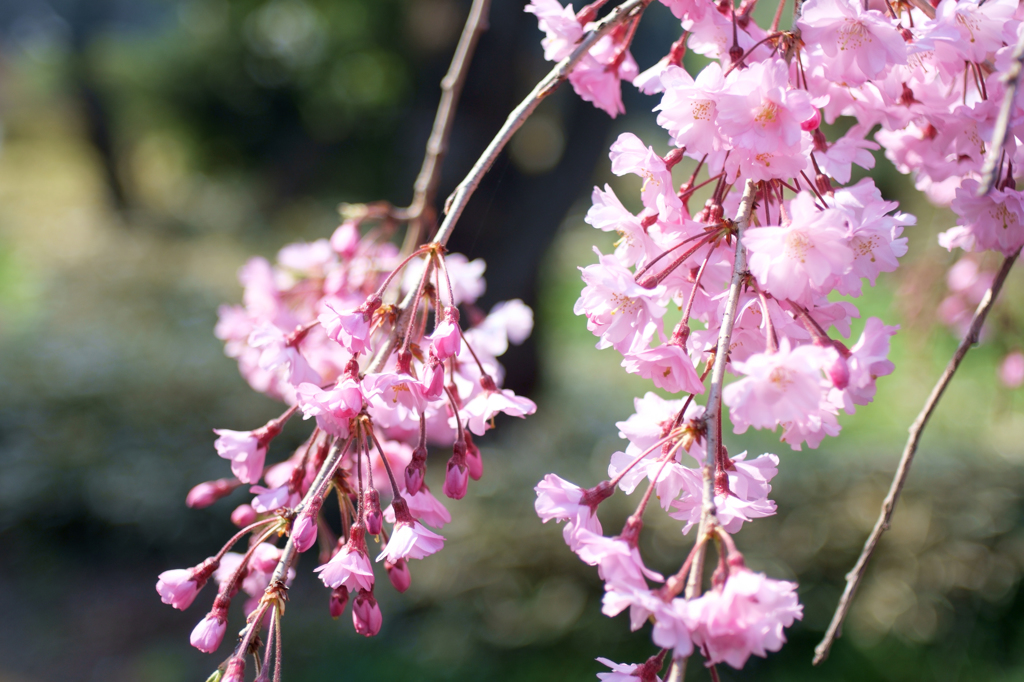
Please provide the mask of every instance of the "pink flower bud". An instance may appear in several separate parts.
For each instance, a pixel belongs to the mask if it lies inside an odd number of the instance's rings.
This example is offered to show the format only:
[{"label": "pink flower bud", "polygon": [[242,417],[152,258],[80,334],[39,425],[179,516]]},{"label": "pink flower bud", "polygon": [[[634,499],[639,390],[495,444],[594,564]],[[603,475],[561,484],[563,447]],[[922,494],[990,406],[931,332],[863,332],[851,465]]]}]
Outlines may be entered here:
[{"label": "pink flower bud", "polygon": [[197,625],[191,633],[190,642],[195,648],[205,653],[214,653],[219,647],[225,635],[227,623],[225,609],[218,608],[215,602],[214,609],[201,621]]},{"label": "pink flower bud", "polygon": [[803,131],[811,132],[820,126],[821,118],[820,109],[814,108],[811,117],[803,121],[800,126]]},{"label": "pink flower bud", "polygon": [[296,521],[293,527],[292,534],[295,544],[296,549],[300,552],[304,552],[314,545],[317,537],[317,528],[315,516],[307,512],[303,512]]},{"label": "pink flower bud", "polygon": [[365,504],[364,516],[367,532],[371,535],[379,535],[382,531],[383,516],[380,505],[379,492],[375,489],[370,489],[364,495],[364,506]]},{"label": "pink flower bud", "polygon": [[464,435],[466,446],[466,463],[468,467],[470,477],[475,481],[479,481],[483,473],[483,464],[480,451],[473,441],[470,434],[467,430]]},{"label": "pink flower bud", "polygon": [[467,453],[468,449],[464,439],[455,441],[453,448],[453,455],[448,462],[443,491],[447,496],[453,499],[462,499],[467,491],[468,481]]},{"label": "pink flower bud", "polygon": [[239,485],[239,481],[234,481],[230,479],[219,479],[219,480],[204,482],[197,485],[191,489],[186,498],[186,505],[191,508],[198,509],[204,508],[209,506],[220,499],[230,494]]},{"label": "pink flower bud", "polygon": [[459,314],[456,308],[450,306],[445,309],[444,319],[430,337],[431,341],[430,348],[432,353],[441,361],[459,353],[461,349],[461,336],[459,324]]},{"label": "pink flower bud", "polygon": [[257,512],[248,504],[241,504],[232,513],[230,518],[232,523],[238,527],[242,528],[249,525],[255,521],[257,517]]},{"label": "pink flower bud", "polygon": [[163,572],[158,577],[156,588],[161,597],[162,602],[180,610],[185,610],[191,604],[198,593],[200,587],[193,578],[193,571],[186,569],[175,569]]},{"label": "pink flower bud", "polygon": [[426,466],[427,450],[424,444],[420,444],[413,452],[412,459],[405,471],[405,481],[408,492],[413,495],[419,492],[423,483]]},{"label": "pink flower bud", "polygon": [[444,366],[435,354],[431,351],[428,362],[424,370],[422,381],[424,397],[430,400],[436,399],[442,396],[444,388],[444,377],[445,375]]},{"label": "pink flower bud", "polygon": [[332,618],[337,619],[343,613],[349,599],[349,591],[347,587],[343,586],[339,586],[332,591],[329,601],[329,611]]},{"label": "pink flower bud", "polygon": [[[243,657],[234,657],[229,660],[223,677],[221,682],[244,682],[245,660]],[[264,670],[269,669],[265,665]]]},{"label": "pink flower bud", "polygon": [[333,250],[340,255],[346,258],[350,258],[355,254],[360,238],[360,232],[354,221],[346,221],[335,230],[330,239],[330,245]]},{"label": "pink flower bud", "polygon": [[843,390],[848,386],[850,378],[850,372],[847,360],[840,354],[835,361],[828,369],[828,375],[834,386],[838,389]]},{"label": "pink flower bud", "polygon": [[393,564],[389,561],[385,561],[385,567],[390,581],[393,586],[398,592],[403,593],[411,586],[411,575],[407,561],[403,558]]},{"label": "pink flower bud", "polygon": [[356,632],[367,637],[373,636],[379,633],[382,623],[382,615],[372,591],[360,590],[353,603],[353,623]]}]

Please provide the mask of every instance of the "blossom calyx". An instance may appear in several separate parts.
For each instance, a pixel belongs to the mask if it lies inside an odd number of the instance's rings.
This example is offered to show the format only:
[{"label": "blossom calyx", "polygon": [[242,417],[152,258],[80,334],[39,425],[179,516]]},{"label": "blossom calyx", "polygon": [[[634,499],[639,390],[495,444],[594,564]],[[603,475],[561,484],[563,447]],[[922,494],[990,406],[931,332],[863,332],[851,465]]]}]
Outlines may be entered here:
[{"label": "blossom calyx", "polygon": [[371,535],[376,536],[380,534],[382,530],[382,523],[383,517],[380,503],[379,492],[375,489],[371,488],[364,493],[364,518],[367,532]]}]

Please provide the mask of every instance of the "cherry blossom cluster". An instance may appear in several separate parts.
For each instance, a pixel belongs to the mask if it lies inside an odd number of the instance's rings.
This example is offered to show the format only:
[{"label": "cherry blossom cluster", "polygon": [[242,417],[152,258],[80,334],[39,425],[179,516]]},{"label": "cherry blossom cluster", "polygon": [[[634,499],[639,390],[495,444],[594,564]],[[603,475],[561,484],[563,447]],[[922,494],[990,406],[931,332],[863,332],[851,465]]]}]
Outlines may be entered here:
[{"label": "cherry blossom cluster", "polygon": [[[564,540],[605,582],[604,612],[611,617],[629,608],[632,630],[653,621],[652,639],[662,650],[643,665],[611,665],[603,680],[655,679],[669,650],[675,662],[699,651],[709,666],[724,662],[736,668],[783,645],[783,629],[802,616],[793,584],[748,571],[731,537],[747,522],[775,513],[770,484],[780,462],[775,454],[731,456],[721,442],[723,402],[735,433],[781,427],[781,439],[793,449],[814,448],[841,431],[838,417],[874,400],[877,378],[893,373],[889,343],[898,328],[871,317],[857,340],[845,341],[859,312],[852,301],[882,273],[895,271],[908,247],[902,231],[916,221],[885,199],[870,177],[851,184],[854,166],[872,170],[879,149],[935,203],[953,208],[958,223],[938,238],[944,247],[1016,253],[1024,242],[1024,205],[1013,178],[1024,130],[1024,108],[1011,101],[1009,131],[992,192],[979,193],[987,141],[993,139],[1022,12],[1014,0],[941,0],[935,7],[922,0],[811,0],[796,3],[792,30],[779,30],[785,0],[767,28],[751,16],[757,1],[661,0],[681,22],[682,36],[659,62],[640,73],[628,51],[646,3],[606,34],[568,79],[578,94],[613,116],[622,113],[621,80],[656,98],[657,124],[666,130],[670,151],[662,156],[632,133],[623,133],[610,148],[611,171],[641,178],[640,214],[627,210],[610,186],[595,188],[586,223],[619,236],[614,251],[581,268],[584,289],[575,307],[603,349],[612,348],[622,356],[622,367],[678,399],[651,392],[635,401],[636,414],[617,425],[628,446],[610,457],[609,479],[587,489],[550,474],[537,486],[536,510],[542,519],[565,521]],[[652,495],[685,532],[699,525],[698,536],[679,573],[666,579],[645,566],[637,546],[644,512]],[[546,58],[556,61],[568,53],[605,2],[596,2],[577,12],[555,0],[533,0],[526,9],[538,18]],[[967,259],[950,272],[953,294],[942,306],[950,324],[966,319],[992,280]],[[646,491],[619,535],[604,536],[596,510],[617,488],[629,495],[646,481]],[[1011,355],[1002,370],[1004,381],[1024,382],[1024,360]],[[719,563],[704,594],[704,556],[711,543],[718,547]],[[683,68],[686,49],[711,60],[698,73]],[[686,157],[697,167],[681,184],[672,171]],[[690,207],[697,189],[711,192],[703,206]],[[724,386],[717,365],[737,378]]]},{"label": "cherry blossom cluster", "polygon": [[[294,576],[296,555],[316,548],[316,573],[330,591],[329,612],[337,619],[350,601],[355,631],[370,637],[380,631],[383,617],[376,601],[374,563],[382,563],[393,588],[403,593],[411,584],[409,560],[422,559],[442,549],[445,539],[438,533],[452,518],[425,481],[429,445],[450,448],[441,492],[452,500],[465,496],[469,479],[480,480],[484,467],[473,436],[483,436],[499,413],[522,417],[535,411],[534,403],[500,387],[504,372],[496,358],[531,334],[533,312],[518,299],[499,304],[486,313],[474,305],[484,291],[484,262],[451,253],[435,242],[404,253],[392,242],[393,223],[379,211],[368,209],[358,218],[345,221],[329,239],[285,246],[273,265],[261,257],[252,259],[240,270],[244,305],[221,307],[216,333],[252,388],[288,406],[281,416],[252,431],[216,430],[215,450],[229,464],[232,477],[200,484],[188,494],[189,507],[205,507],[245,485],[252,496],[233,510],[230,520],[242,528],[218,553],[193,568],[162,572],[156,589],[165,603],[185,610],[212,577],[218,588],[211,610],[192,632],[192,646],[211,654],[219,648],[226,632],[229,603],[240,590],[248,595],[243,608],[249,619],[236,648],[218,671],[226,681],[242,680],[247,654],[260,661],[256,645],[260,628],[267,628],[262,670],[267,671],[279,636],[284,593]],[[292,454],[275,463],[268,462],[268,448],[288,420],[299,415],[312,422],[309,437]],[[333,492],[338,512],[324,514]],[[244,553],[229,551],[244,538],[248,538]]]}]

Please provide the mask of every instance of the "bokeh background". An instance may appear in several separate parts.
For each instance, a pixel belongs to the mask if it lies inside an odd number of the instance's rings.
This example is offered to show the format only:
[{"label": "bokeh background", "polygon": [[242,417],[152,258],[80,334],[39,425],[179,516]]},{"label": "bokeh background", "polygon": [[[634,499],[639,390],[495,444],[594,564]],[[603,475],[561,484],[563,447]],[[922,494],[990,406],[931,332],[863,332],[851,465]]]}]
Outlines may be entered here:
[{"label": "bokeh background", "polygon": [[[235,271],[253,254],[271,257],[288,242],[326,237],[338,223],[338,202],[409,201],[444,73],[470,3],[460,0],[5,0],[0,3],[0,668],[2,682],[203,680],[221,659],[192,650],[187,635],[209,601],[206,594],[185,614],[161,605],[153,587],[160,570],[195,564],[232,532],[227,516],[244,492],[199,512],[184,507],[185,492],[197,482],[226,475],[226,464],[213,453],[212,427],[248,429],[274,415],[277,406],[250,391],[212,333],[217,304],[239,300]],[[564,547],[558,527],[541,525],[533,512],[533,485],[548,471],[589,486],[601,479],[618,441],[616,425],[649,386],[622,373],[612,351],[601,352],[571,307],[581,288],[577,267],[592,262],[591,244],[610,249],[610,237],[583,224],[591,186],[609,182],[635,206],[640,181],[610,176],[606,148],[619,133],[630,129],[664,152],[667,140],[649,113],[656,101],[627,91],[628,115],[612,121],[564,89],[548,100],[512,142],[471,203],[453,239],[452,248],[489,261],[486,304],[518,296],[536,307],[534,339],[506,356],[510,384],[537,400],[537,416],[505,424],[482,442],[487,473],[464,500],[449,503],[454,517],[445,551],[413,566],[413,586],[404,596],[380,589],[385,628],[369,641],[327,614],[327,595],[303,556],[285,622],[285,672],[287,680],[590,680],[602,668],[593,658],[640,662],[654,651],[647,631],[629,633],[626,619],[602,617],[597,575]],[[842,420],[843,434],[815,451],[792,452],[768,432],[726,437],[731,451],[778,452],[783,459],[774,494],[780,512],[745,528],[737,537],[751,567],[800,582],[805,615],[785,649],[738,672],[721,667],[722,680],[1024,680],[1024,528],[1024,397],[996,381],[998,363],[1019,342],[1022,278],[1014,274],[992,318],[985,345],[970,354],[928,431],[890,533],[886,535],[831,659],[818,670],[808,664],[854,559],[874,520],[910,423],[958,339],[936,316],[953,256],[937,247],[935,233],[951,224],[950,213],[934,210],[879,156],[878,185],[919,218],[903,268],[860,299],[861,312],[903,326],[893,345],[897,373],[879,382],[877,402]],[[545,71],[534,17],[522,13],[523,0],[494,0],[490,23],[470,72],[441,188],[442,198],[454,187],[512,107]],[[649,565],[664,572],[676,569],[690,545],[676,523],[651,509],[643,549]],[[633,48],[642,68],[655,62],[678,35],[678,24],[655,2]],[[617,496],[601,509],[607,529],[618,527],[636,501]],[[279,456],[304,436],[294,424],[271,452]],[[708,679],[697,664],[687,679]]]}]

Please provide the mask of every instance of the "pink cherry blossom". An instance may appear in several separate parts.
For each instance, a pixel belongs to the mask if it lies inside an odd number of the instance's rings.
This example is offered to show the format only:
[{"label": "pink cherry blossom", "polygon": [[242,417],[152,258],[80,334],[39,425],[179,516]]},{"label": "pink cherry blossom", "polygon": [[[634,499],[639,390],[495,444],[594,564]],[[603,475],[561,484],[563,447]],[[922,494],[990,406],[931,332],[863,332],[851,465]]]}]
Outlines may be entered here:
[{"label": "pink cherry blossom", "polygon": [[619,538],[609,538],[581,528],[576,534],[577,546],[573,549],[584,563],[597,566],[599,577],[607,583],[614,585],[624,585],[646,589],[647,585],[645,578],[660,582],[665,578],[660,574],[645,567],[637,547],[631,547],[626,540]]},{"label": "pink cherry blossom", "polygon": [[967,251],[984,250],[996,250],[1006,255],[1012,254],[1024,244],[1024,203],[1021,192],[1011,189],[994,189],[982,198],[977,196],[978,181],[965,178],[957,192],[951,208],[958,214],[957,226],[939,235],[939,243],[949,250],[958,247]]},{"label": "pink cherry blossom", "polygon": [[547,474],[535,488],[536,495],[535,511],[545,524],[551,520],[568,521],[563,531],[563,537],[571,549],[575,550],[578,546],[578,533],[583,530],[599,535],[603,532],[596,511],[596,504],[604,497],[598,496],[592,500],[585,498],[587,491],[553,474]]},{"label": "pink cherry blossom", "polygon": [[371,590],[374,583],[374,576],[371,564],[369,560],[361,528],[358,532],[354,526],[351,539],[326,563],[313,570],[319,573],[322,581],[329,587],[336,588],[343,586],[352,592],[358,589]]},{"label": "pink cherry blossom", "polygon": [[252,431],[241,432],[224,429],[214,429],[214,433],[219,436],[214,445],[218,455],[231,461],[231,470],[242,483],[256,483],[262,476],[267,449],[265,445],[260,443],[258,436]]},{"label": "pink cherry blossom", "polygon": [[666,68],[661,77],[665,90],[661,102],[654,110],[659,112],[657,123],[668,130],[672,144],[692,150],[699,154],[719,152],[728,146],[727,139],[719,127],[718,116],[718,102],[725,85],[722,68],[717,62],[712,62],[701,71],[695,80],[681,67],[671,66]]},{"label": "pink cherry blossom", "polygon": [[665,313],[665,308],[658,301],[666,293],[662,285],[649,290],[639,286],[634,280],[633,275],[612,256],[605,256],[595,248],[600,263],[581,268],[583,279],[586,285],[574,307],[575,315],[586,315],[589,330],[600,338],[597,348],[612,347],[622,353],[644,348],[649,342],[657,327],[657,322]]},{"label": "pink cherry blossom", "polygon": [[824,394],[823,368],[831,363],[836,351],[806,344],[792,349],[787,338],[782,338],[777,352],[752,355],[746,362],[733,362],[734,369],[746,377],[725,387],[722,400],[728,405],[736,433],[743,433],[750,426],[757,428],[773,428],[779,423],[800,420],[819,410]]},{"label": "pink cherry blossom", "polygon": [[156,589],[160,596],[163,603],[168,604],[179,610],[186,610],[194,600],[201,586],[197,584],[192,570],[186,569],[173,569],[159,574]]},{"label": "pink cherry blossom", "polygon": [[603,672],[597,674],[597,678],[603,682],[661,682],[661,678],[653,674],[641,676],[644,671],[645,666],[640,664],[621,664],[615,663],[607,659],[598,657],[597,661],[610,668],[613,672]]},{"label": "pink cherry blossom", "polygon": [[733,147],[746,149],[756,153],[776,153],[797,146],[803,133],[800,125],[815,114],[807,92],[789,87],[789,73],[785,61],[776,59],[768,62],[756,62],[746,69],[733,71],[726,83],[726,88],[718,98],[717,112],[722,131],[730,138]]},{"label": "pink cherry blossom", "polygon": [[547,61],[559,61],[570,54],[583,36],[583,28],[577,20],[572,4],[563,7],[557,0],[532,0],[523,10],[529,13],[533,13],[537,18],[540,30],[547,34],[541,41],[544,51],[544,56]]},{"label": "pink cherry blossom", "polygon": [[769,579],[763,574],[741,568],[731,570],[723,587],[713,589],[688,604],[689,615],[696,625],[692,631],[693,643],[705,653],[709,663],[727,663],[738,670],[743,667],[750,655],[765,657],[768,651],[778,651],[784,642],[783,628],[791,626],[795,620],[802,619],[802,607],[797,600],[795,583]]},{"label": "pink cherry blossom", "polygon": [[475,436],[482,436],[487,430],[492,419],[500,412],[510,416],[523,418],[536,412],[536,404],[528,398],[518,396],[509,389],[502,389],[489,391],[485,390],[464,405],[462,415],[466,421],[465,425]]},{"label": "pink cherry blossom", "polygon": [[[406,494],[402,497],[407,503],[411,515],[417,520],[429,526],[440,529],[451,522],[452,517],[447,509],[430,491],[427,487],[423,486],[414,494]],[[390,506],[383,511],[384,519],[390,523],[396,523],[394,508]]]},{"label": "pink cherry blossom", "polygon": [[846,273],[854,260],[854,254],[847,244],[842,215],[834,209],[818,211],[810,194],[800,193],[790,203],[792,222],[785,227],[763,227],[748,230],[742,241],[750,251],[749,262],[750,271],[764,289],[780,300],[793,300],[806,305],[816,293],[827,293],[826,287],[833,279]]},{"label": "pink cherry blossom", "polygon": [[436,329],[430,336],[430,348],[433,354],[442,361],[460,352],[461,346],[461,338],[459,324],[459,314],[456,308],[450,307],[445,309],[443,319]]},{"label": "pink cherry blossom", "polygon": [[703,394],[704,386],[700,379],[686,350],[679,344],[667,343],[655,348],[642,350],[638,352],[625,354],[622,365],[627,372],[652,380],[655,386],[671,393],[684,393]]},{"label": "pink cherry blossom", "polygon": [[396,514],[396,520],[391,537],[381,554],[376,558],[377,563],[385,558],[392,563],[396,563],[401,559],[421,559],[438,551],[444,546],[444,538],[426,528],[418,522],[412,519],[404,499],[398,497],[393,503]]},{"label": "pink cherry blossom", "polygon": [[359,414],[363,406],[363,396],[359,383],[350,378],[346,378],[333,388],[321,389],[317,384],[303,383],[296,387],[297,403],[305,418],[315,417],[319,427],[329,434],[344,438],[348,436],[350,420]]},{"label": "pink cherry blossom", "polygon": [[826,75],[835,81],[854,86],[879,77],[891,66],[906,63],[907,53],[906,43],[891,19],[876,9],[865,10],[860,3],[849,0],[809,0],[803,6],[798,24],[803,39],[809,44],[817,44],[828,59],[820,60],[826,67]]}]

